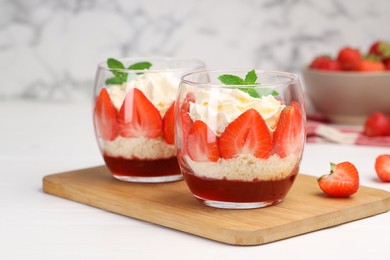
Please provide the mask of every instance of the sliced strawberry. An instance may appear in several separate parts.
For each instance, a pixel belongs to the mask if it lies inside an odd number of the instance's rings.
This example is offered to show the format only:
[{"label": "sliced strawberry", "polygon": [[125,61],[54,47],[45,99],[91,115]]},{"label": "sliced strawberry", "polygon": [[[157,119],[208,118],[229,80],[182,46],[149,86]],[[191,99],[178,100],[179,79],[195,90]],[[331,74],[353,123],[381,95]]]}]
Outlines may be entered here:
[{"label": "sliced strawberry", "polygon": [[215,162],[219,159],[220,155],[218,147],[218,141],[216,136],[213,132],[203,121],[197,120],[192,126],[188,134],[186,144],[186,150],[188,154],[193,161],[200,162],[206,162],[208,161]]},{"label": "sliced strawberry", "polygon": [[118,136],[117,112],[111,101],[107,91],[104,87],[100,92],[96,100],[94,111],[94,116],[98,132],[100,133],[101,137],[105,140],[113,140]]},{"label": "sliced strawberry", "polygon": [[183,112],[181,113],[180,113],[182,128],[183,136],[187,136],[193,124],[193,121],[188,113],[184,112]]},{"label": "sliced strawberry", "polygon": [[190,108],[190,103],[194,103],[195,101],[195,97],[193,93],[189,92],[185,97],[180,108],[180,113],[179,113],[181,125],[181,131],[183,143],[183,147],[187,146],[186,145],[187,137],[190,130],[193,124],[193,120],[191,118],[189,114]]},{"label": "sliced strawberry", "polygon": [[384,114],[380,112],[374,112],[368,116],[365,122],[364,129],[364,134],[371,137],[376,136],[390,136],[390,118],[388,117]]},{"label": "sliced strawberry", "polygon": [[378,176],[382,181],[386,182],[390,182],[390,154],[385,154],[381,155],[376,158],[375,167],[376,172]]},{"label": "sliced strawberry", "polygon": [[225,159],[234,158],[241,154],[252,154],[256,157],[265,159],[269,157],[272,150],[272,138],[268,130],[268,128],[262,116],[254,109],[249,109],[242,114],[228,125],[220,137],[219,144],[221,156]]},{"label": "sliced strawberry", "polygon": [[162,132],[162,120],[161,116],[159,112],[154,106],[139,89],[133,88],[128,92],[124,101],[121,107],[118,115],[119,131],[120,135],[124,137],[142,137],[155,138],[161,136]]},{"label": "sliced strawberry", "polygon": [[275,138],[273,139],[274,149],[281,159],[285,157],[289,154],[302,150],[303,140],[303,129],[302,114],[301,109],[298,103],[293,101],[290,105],[285,107],[281,113],[273,137]]},{"label": "sliced strawberry", "polygon": [[[193,121],[188,113],[182,112],[180,115],[181,121],[180,119],[181,125],[181,133],[179,133],[178,138],[182,140],[182,147],[186,147],[187,145],[187,139],[189,132],[194,124]],[[187,150],[183,150],[185,154],[186,151]]]},{"label": "sliced strawberry", "polygon": [[358,172],[356,168],[352,163],[348,162],[343,162],[336,165],[336,164],[331,163],[331,169],[330,174],[324,175],[318,179],[318,183],[321,189],[327,194],[334,197],[346,197],[350,196],[355,193],[356,193],[359,187],[359,176]]},{"label": "sliced strawberry", "polygon": [[163,134],[165,141],[169,144],[174,144],[175,139],[174,134],[174,106],[175,102],[173,102],[166,112],[163,119]]},{"label": "sliced strawberry", "polygon": [[195,101],[195,96],[192,92],[188,92],[190,93],[187,93],[182,103],[181,110],[181,111],[185,112],[189,112],[190,108],[190,103],[194,103]]}]

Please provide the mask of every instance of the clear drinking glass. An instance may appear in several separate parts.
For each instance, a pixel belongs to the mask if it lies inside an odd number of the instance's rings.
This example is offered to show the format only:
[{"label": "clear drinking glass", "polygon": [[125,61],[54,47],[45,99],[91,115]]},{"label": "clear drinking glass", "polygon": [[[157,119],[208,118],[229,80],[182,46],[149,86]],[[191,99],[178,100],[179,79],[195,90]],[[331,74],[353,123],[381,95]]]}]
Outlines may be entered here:
[{"label": "clear drinking glass", "polygon": [[298,173],[306,136],[306,118],[304,100],[300,83],[297,76],[289,73],[273,71],[209,71],[205,70],[187,74],[182,78],[175,106],[175,120],[176,142],[179,164],[186,183],[193,194],[198,200],[207,205],[220,208],[256,208],[272,205],[282,201],[290,189]]},{"label": "clear drinking glass", "polygon": [[174,144],[174,121],[173,106],[181,76],[189,72],[205,67],[202,61],[167,58],[126,58],[117,60],[112,59],[102,62],[98,65],[94,88],[93,115],[95,132],[98,143],[106,165],[114,177],[120,180],[134,182],[168,182],[182,179],[176,156],[176,148]]}]

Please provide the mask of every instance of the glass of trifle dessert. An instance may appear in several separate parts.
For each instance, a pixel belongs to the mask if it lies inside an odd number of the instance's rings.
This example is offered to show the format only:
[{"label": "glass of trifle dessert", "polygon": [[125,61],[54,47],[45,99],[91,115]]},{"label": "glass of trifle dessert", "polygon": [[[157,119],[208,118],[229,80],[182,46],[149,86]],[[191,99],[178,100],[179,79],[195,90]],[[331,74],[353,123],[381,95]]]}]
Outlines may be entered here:
[{"label": "glass of trifle dessert", "polygon": [[303,94],[298,77],[289,73],[274,71],[249,70],[221,71],[205,70],[187,74],[182,78],[175,106],[175,120],[176,142],[179,164],[186,183],[194,196],[203,203],[212,207],[237,209],[258,208],[275,204],[282,201],[290,189],[298,173],[305,141],[306,127],[306,118]]},{"label": "glass of trifle dessert", "polygon": [[94,89],[93,114],[95,134],[106,165],[114,177],[120,180],[132,182],[147,182],[151,183],[176,181],[182,179],[176,156],[174,129],[174,103],[179,85],[181,76],[205,67],[202,61],[171,58],[130,58],[118,59],[110,58],[98,65]]}]

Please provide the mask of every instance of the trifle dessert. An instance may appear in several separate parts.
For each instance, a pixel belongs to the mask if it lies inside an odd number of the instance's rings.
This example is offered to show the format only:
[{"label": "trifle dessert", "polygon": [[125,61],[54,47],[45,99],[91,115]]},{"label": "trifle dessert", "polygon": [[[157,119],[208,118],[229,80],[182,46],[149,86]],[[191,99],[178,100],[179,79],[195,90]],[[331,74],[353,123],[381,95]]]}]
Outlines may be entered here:
[{"label": "trifle dessert", "polygon": [[270,205],[280,202],[286,195],[290,189],[298,173],[305,139],[305,116],[302,92],[297,77],[291,74],[279,72],[253,70],[246,73],[242,71],[228,72],[224,73],[220,71],[205,71],[192,73],[183,77],[179,92],[179,98],[176,107],[178,111],[177,128],[177,134],[178,160],[187,185],[196,198],[207,205],[223,208],[256,208]]},{"label": "trifle dessert", "polygon": [[203,66],[202,62],[172,59],[130,59],[118,60],[111,58],[99,65],[95,88],[94,111],[94,122],[96,135],[105,163],[115,178],[126,181],[139,182],[164,182],[182,179],[176,156],[176,148],[174,142],[174,103],[181,76],[184,73]]}]

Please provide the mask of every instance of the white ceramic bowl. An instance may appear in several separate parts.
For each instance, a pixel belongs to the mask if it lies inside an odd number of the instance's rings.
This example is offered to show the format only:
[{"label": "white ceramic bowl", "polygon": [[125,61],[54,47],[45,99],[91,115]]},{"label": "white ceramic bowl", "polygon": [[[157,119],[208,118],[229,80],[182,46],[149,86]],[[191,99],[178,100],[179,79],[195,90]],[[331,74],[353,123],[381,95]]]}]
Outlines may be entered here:
[{"label": "white ceramic bowl", "polygon": [[335,72],[318,70],[305,68],[302,72],[306,92],[316,110],[333,123],[346,124],[363,124],[367,116],[374,112],[382,112],[390,115],[390,72]]}]

